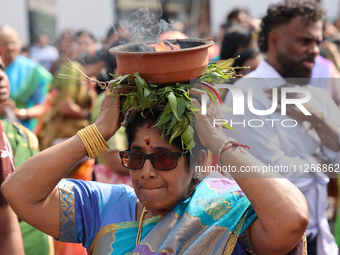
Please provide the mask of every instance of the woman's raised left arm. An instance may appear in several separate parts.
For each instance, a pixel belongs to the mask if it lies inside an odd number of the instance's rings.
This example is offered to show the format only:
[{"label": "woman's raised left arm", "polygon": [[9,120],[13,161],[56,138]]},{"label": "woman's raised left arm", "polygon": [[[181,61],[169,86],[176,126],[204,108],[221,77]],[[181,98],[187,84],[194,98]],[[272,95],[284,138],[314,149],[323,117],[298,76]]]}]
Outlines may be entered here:
[{"label": "woman's raised left arm", "polygon": [[[299,242],[305,231],[308,224],[308,207],[305,198],[298,188],[278,173],[242,172],[240,168],[265,165],[244,149],[240,147],[233,147],[221,153],[221,163],[231,165],[236,167],[237,171],[230,173],[246,195],[253,206],[258,217],[250,227],[250,238],[253,249],[257,254],[285,254],[291,251]],[[201,112],[197,112],[197,118],[195,121],[195,129],[202,144],[217,156],[222,145],[229,139],[223,131],[221,126],[214,124],[213,119],[222,119],[222,115],[220,107],[212,103],[207,108],[207,115],[201,115]],[[205,92],[197,89],[191,89],[190,93],[198,98]],[[200,104],[196,98],[191,101],[199,108]]]}]

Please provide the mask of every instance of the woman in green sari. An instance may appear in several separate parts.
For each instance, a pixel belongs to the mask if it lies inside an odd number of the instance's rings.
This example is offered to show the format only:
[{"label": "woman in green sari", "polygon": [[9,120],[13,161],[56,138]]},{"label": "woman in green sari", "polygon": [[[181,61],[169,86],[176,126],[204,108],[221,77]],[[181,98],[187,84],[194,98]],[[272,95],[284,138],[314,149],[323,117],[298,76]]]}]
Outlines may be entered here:
[{"label": "woman in green sari", "polygon": [[[196,111],[195,133],[199,139],[192,153],[184,153],[180,140],[169,143],[169,137],[153,127],[156,116],[137,114],[127,128],[129,145],[128,150],[120,153],[123,165],[129,169],[133,184],[133,189],[123,185],[113,185],[71,180],[59,181],[77,162],[87,155],[88,144],[80,134],[73,137],[36,155],[20,167],[2,186],[2,191],[15,212],[28,223],[58,239],[70,242],[82,242],[90,254],[100,255],[105,254],[276,254],[305,254],[304,232],[308,223],[308,210],[306,202],[300,191],[291,183],[277,174],[249,173],[239,171],[243,167],[259,166],[263,164],[223,133],[221,126],[213,125],[213,119],[221,119],[221,109],[213,103],[208,104],[206,116]],[[116,93],[104,98],[98,119],[95,124],[104,139],[108,140],[118,129],[122,120],[119,100],[114,100]],[[206,178],[202,180],[202,174],[194,170],[205,165],[207,155],[204,146],[220,157],[220,162],[226,166],[234,166],[238,171],[230,173],[237,183],[225,178]],[[198,98],[207,92],[191,88],[190,93]],[[196,99],[192,99],[193,104],[200,108],[200,102]],[[117,95],[123,91],[118,90]]]}]

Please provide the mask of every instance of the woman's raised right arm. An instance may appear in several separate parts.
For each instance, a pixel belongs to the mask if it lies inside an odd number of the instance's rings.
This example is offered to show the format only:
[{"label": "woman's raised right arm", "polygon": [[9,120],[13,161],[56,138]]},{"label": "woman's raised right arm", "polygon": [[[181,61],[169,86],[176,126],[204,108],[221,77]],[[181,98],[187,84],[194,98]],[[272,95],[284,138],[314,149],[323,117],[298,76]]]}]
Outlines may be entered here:
[{"label": "woman's raised right arm", "polygon": [[[79,137],[76,135],[64,142],[49,148],[39,153],[28,160],[23,164],[8,177],[1,187],[1,191],[14,211],[20,218],[36,228],[50,235],[55,238],[59,238],[59,225],[60,215],[59,192],[56,186],[63,177],[83,158],[87,155],[86,149]],[[107,141],[116,131],[119,128],[121,120],[119,100],[113,100],[113,96],[106,96],[103,101],[96,125],[98,129]]]},{"label": "woman's raised right arm", "polygon": [[62,143],[47,149],[30,158],[8,177],[1,187],[1,190],[12,208],[20,218],[36,228],[50,235],[55,238],[59,238],[59,220],[60,216],[59,199],[59,192],[56,186],[61,179],[86,155],[86,150],[79,137],[75,136]]}]

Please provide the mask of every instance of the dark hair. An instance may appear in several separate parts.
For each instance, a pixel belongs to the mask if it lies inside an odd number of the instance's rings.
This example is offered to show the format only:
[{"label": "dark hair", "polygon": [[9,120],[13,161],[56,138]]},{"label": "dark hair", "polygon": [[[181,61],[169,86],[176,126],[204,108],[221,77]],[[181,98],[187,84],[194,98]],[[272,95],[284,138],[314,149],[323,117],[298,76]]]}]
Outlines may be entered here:
[{"label": "dark hair", "polygon": [[83,56],[76,60],[79,62],[83,65],[89,65],[102,61],[106,62],[107,60],[110,56],[109,52],[106,50],[102,49],[102,50],[97,51],[95,55],[92,55],[88,53]]},{"label": "dark hair", "polygon": [[107,38],[112,36],[112,35],[116,33],[117,30],[121,27],[122,27],[120,23],[121,22],[117,22],[112,26],[111,26],[107,32],[106,36]]},{"label": "dark hair", "polygon": [[[150,126],[153,126],[159,117],[162,113],[162,111],[161,110],[153,109],[153,115],[149,109],[147,109],[142,112],[138,112],[130,123],[127,125],[126,130],[127,137],[128,143],[128,149],[131,149],[131,145],[135,138],[137,132],[139,128],[146,124]],[[196,144],[195,146],[192,150],[192,155],[188,150],[184,155],[187,160],[188,166],[190,166],[190,161],[192,162],[196,162],[197,157],[199,150],[203,150],[207,152],[207,150],[200,142],[196,133],[195,131],[194,136],[194,140]],[[179,136],[172,141],[172,143],[180,149],[182,150],[182,146],[181,137]]]},{"label": "dark hair", "polygon": [[265,17],[262,20],[261,26],[261,30],[258,37],[258,43],[259,47],[262,52],[266,52],[268,49],[268,34],[275,28],[280,25],[289,23],[291,19],[297,16],[302,16],[306,22],[310,23],[318,21],[323,19],[324,15],[324,10],[318,2],[314,0],[286,0],[286,1],[270,6]]},{"label": "dark hair", "polygon": [[[260,51],[257,49],[253,48],[249,47],[251,48],[247,48],[236,54],[234,57],[235,59],[238,55],[240,57],[236,59],[235,60],[233,64],[234,67],[243,67],[245,62],[249,59],[254,58],[260,54]],[[235,71],[240,75],[241,69],[236,69]]]},{"label": "dark hair", "polygon": [[249,44],[251,40],[252,36],[252,31],[250,28],[239,25],[233,25],[227,29],[223,38],[222,43],[220,55],[221,59],[223,60],[231,58],[236,54],[239,46],[242,46],[247,47]]},{"label": "dark hair", "polygon": [[67,29],[63,31],[58,37],[55,41],[56,46],[57,45],[60,44],[62,40],[65,35],[69,34],[73,41],[75,38],[75,32],[71,29]]},{"label": "dark hair", "polygon": [[81,36],[84,35],[88,36],[89,37],[95,42],[96,42],[96,40],[92,33],[88,32],[90,31],[83,30],[79,30],[75,35],[75,39],[76,39]]},{"label": "dark hair", "polygon": [[232,19],[236,18],[241,12],[244,12],[249,15],[247,10],[245,9],[240,8],[236,8],[232,10],[227,16],[226,24],[227,23],[233,22],[232,21]]},{"label": "dark hair", "polygon": [[116,25],[115,25],[111,27],[110,27],[108,31],[107,32],[106,36],[107,38],[112,36],[116,31]]}]

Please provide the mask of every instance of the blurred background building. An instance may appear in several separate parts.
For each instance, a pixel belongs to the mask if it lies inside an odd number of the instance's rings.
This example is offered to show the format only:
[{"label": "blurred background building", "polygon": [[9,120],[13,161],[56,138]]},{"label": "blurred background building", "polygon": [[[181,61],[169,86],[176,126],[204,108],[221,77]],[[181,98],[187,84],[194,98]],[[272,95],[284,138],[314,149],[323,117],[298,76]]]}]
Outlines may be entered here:
[{"label": "blurred background building", "polygon": [[[223,23],[227,14],[234,8],[246,8],[252,17],[259,18],[263,15],[269,4],[277,2],[279,0],[259,0],[255,1],[247,0],[150,0],[17,0],[13,1],[5,0],[0,0],[0,25],[7,24],[12,26],[19,30],[25,45],[34,43],[38,35],[43,34],[47,34],[51,42],[63,31],[67,29],[79,30],[80,29],[85,29],[93,33],[96,38],[100,38],[104,37],[109,29],[120,19],[128,16],[139,8],[147,7],[151,11],[160,14],[165,20],[172,19],[181,21],[184,25],[189,36],[196,36],[205,37],[204,33],[210,36],[217,36],[220,27]],[[333,21],[339,17],[340,5],[340,0],[322,0],[323,5],[327,11],[327,19]]]}]

